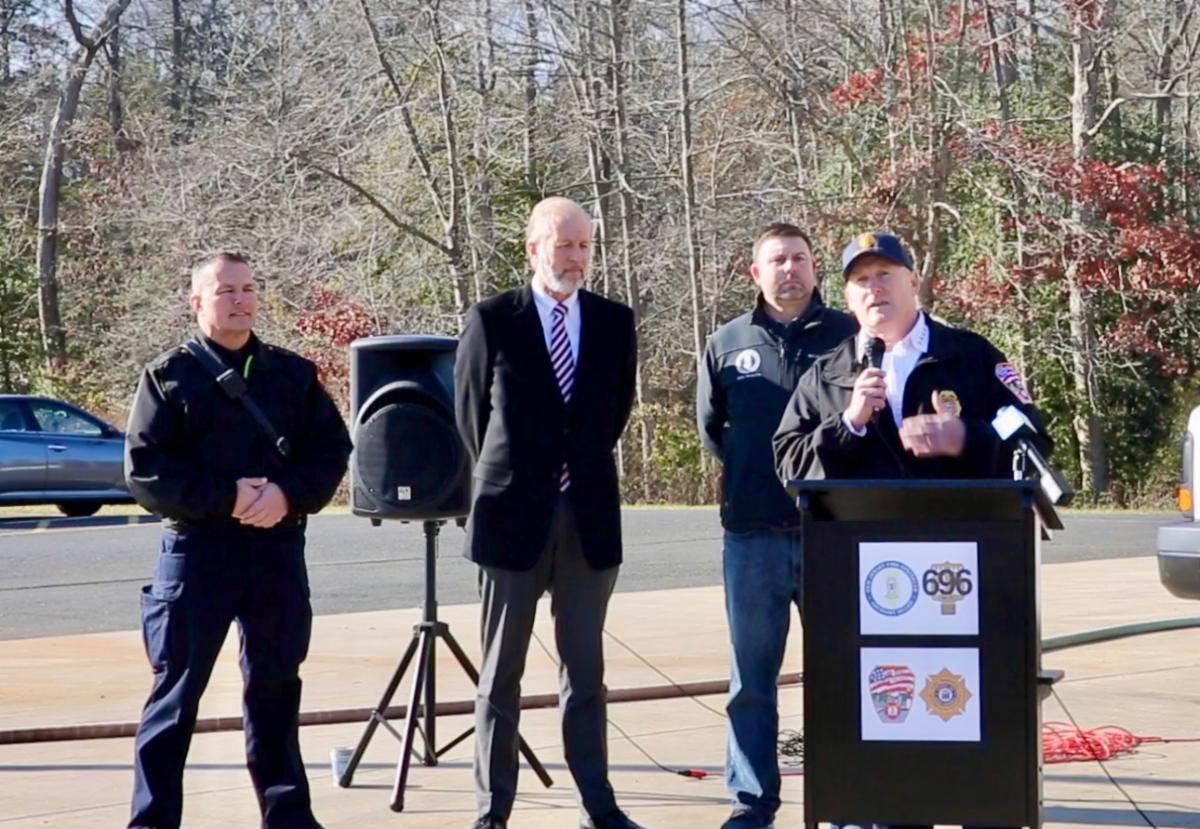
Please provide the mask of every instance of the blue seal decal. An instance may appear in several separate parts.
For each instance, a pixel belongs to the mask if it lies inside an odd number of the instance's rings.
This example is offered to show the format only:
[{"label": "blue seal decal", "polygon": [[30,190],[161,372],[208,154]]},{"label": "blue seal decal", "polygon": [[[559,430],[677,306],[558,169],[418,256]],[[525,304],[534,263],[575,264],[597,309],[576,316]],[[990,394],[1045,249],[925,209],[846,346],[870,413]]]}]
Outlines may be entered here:
[{"label": "blue seal decal", "polygon": [[891,617],[901,616],[913,608],[920,594],[919,583],[915,572],[903,562],[888,560],[875,565],[868,573],[864,585],[865,598],[870,606],[879,614]]}]

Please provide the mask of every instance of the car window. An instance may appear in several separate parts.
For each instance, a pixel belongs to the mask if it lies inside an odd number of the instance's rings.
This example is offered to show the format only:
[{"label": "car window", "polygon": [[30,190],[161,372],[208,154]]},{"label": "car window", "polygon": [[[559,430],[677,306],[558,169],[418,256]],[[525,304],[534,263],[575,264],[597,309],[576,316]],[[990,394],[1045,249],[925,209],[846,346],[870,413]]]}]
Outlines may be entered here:
[{"label": "car window", "polygon": [[104,432],[100,424],[64,406],[43,402],[33,402],[31,406],[35,418],[42,430],[48,432],[92,436],[99,436]]},{"label": "car window", "polygon": [[9,400],[7,401],[0,401],[0,431],[26,431],[25,421],[18,402]]}]

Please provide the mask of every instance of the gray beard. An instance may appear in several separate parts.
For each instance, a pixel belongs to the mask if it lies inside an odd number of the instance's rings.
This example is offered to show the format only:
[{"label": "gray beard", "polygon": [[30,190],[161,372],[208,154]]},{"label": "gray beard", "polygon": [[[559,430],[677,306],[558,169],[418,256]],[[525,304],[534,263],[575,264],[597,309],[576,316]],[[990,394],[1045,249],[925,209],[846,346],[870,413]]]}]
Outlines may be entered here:
[{"label": "gray beard", "polygon": [[580,286],[579,282],[563,278],[551,272],[549,273],[544,272],[540,275],[544,286],[551,291],[561,294],[568,295],[575,293]]}]

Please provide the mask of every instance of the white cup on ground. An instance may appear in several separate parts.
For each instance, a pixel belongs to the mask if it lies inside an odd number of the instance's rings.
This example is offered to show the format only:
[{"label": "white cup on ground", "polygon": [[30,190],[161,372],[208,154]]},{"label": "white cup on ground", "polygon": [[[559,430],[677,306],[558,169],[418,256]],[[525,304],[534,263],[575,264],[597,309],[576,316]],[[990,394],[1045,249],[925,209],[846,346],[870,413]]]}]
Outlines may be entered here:
[{"label": "white cup on ground", "polygon": [[343,747],[334,747],[330,753],[330,759],[333,784],[337,786],[354,753],[354,749]]}]

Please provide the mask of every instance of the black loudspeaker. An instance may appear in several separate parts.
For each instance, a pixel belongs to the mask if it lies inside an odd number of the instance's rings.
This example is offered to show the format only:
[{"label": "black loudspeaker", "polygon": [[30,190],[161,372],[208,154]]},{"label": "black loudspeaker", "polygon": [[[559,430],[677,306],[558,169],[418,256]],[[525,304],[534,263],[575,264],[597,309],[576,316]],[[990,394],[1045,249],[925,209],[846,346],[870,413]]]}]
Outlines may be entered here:
[{"label": "black loudspeaker", "polygon": [[353,454],[350,463],[351,506],[354,514],[374,519],[431,520],[466,517],[470,508],[470,460],[455,426],[453,373],[457,338],[429,335],[387,335],[356,340],[350,346],[350,359]]}]

